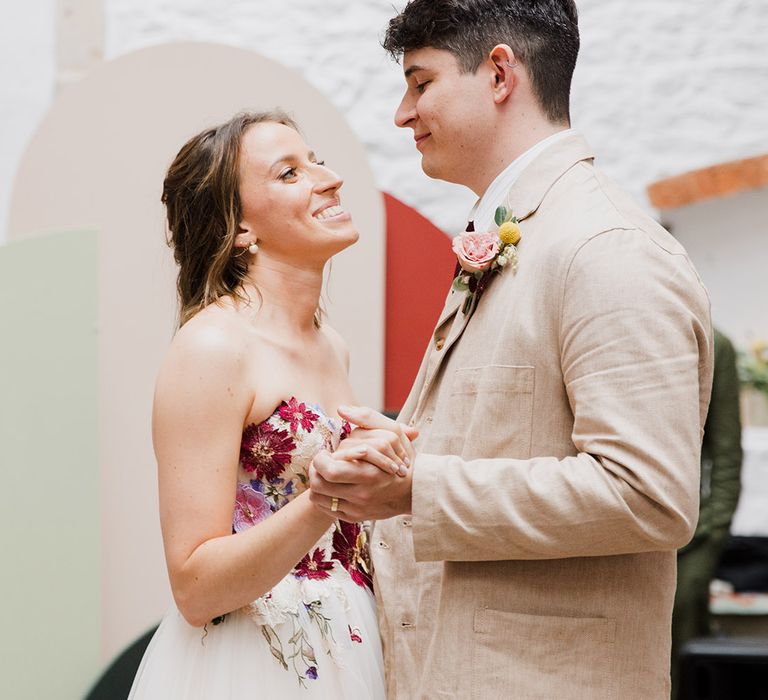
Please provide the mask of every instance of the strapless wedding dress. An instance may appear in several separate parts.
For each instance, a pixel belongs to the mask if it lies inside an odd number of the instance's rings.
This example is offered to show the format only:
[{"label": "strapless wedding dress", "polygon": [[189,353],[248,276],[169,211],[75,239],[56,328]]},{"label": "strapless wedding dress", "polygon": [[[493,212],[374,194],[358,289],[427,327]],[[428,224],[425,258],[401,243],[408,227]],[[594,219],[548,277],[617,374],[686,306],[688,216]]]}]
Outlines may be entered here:
[{"label": "strapless wedding dress", "polygon": [[[370,574],[366,532],[360,525],[336,521],[301,561],[271,591],[245,607],[217,618],[201,629],[189,625],[174,606],[165,617],[146,650],[128,700],[213,700],[278,699],[381,700],[385,698],[382,656]],[[307,488],[308,468],[314,455],[321,449],[334,450],[349,431],[349,425],[326,415],[322,408],[292,399],[283,403],[262,423],[248,426],[243,433],[232,532],[239,533],[270,516]]]}]

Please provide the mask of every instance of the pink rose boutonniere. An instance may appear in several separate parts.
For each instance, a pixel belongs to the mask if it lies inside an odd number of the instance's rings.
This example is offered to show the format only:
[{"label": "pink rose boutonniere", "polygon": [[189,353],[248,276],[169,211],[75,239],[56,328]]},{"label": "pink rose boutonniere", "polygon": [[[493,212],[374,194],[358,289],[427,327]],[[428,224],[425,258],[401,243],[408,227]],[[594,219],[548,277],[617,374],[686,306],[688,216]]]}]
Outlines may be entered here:
[{"label": "pink rose boutonniere", "polygon": [[510,267],[514,272],[517,268],[518,260],[517,245],[522,237],[517,219],[505,206],[496,208],[495,217],[496,230],[485,232],[465,232],[453,239],[452,247],[458,258],[458,264],[452,288],[456,292],[468,292],[462,311],[465,315],[472,309],[474,304],[480,298],[490,280],[492,274],[501,272],[505,267]]},{"label": "pink rose boutonniere", "polygon": [[499,253],[500,241],[497,234],[493,232],[482,233],[478,232],[467,232],[453,238],[452,247],[457,256],[460,267],[466,272],[472,274],[484,271],[489,268]]}]

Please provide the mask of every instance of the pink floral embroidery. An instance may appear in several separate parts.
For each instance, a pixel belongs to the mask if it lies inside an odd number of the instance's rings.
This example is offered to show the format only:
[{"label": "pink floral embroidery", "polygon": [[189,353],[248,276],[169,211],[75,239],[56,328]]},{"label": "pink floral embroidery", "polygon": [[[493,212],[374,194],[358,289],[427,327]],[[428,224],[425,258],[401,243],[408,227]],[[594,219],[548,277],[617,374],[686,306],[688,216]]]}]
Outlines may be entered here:
[{"label": "pink floral embroidery", "polygon": [[330,574],[328,573],[333,567],[333,561],[325,561],[324,558],[325,553],[323,549],[317,549],[313,551],[311,557],[308,552],[294,568],[294,575],[298,577],[304,577],[315,580],[328,578]]},{"label": "pink floral embroidery", "polygon": [[233,531],[240,532],[246,530],[267,518],[272,513],[269,503],[262,493],[260,493],[247,484],[238,484],[233,517]]},{"label": "pink floral embroidery", "polygon": [[[287,504],[307,487],[307,469],[313,455],[323,445],[330,450],[335,449],[339,441],[349,435],[353,427],[347,422],[329,417],[321,407],[303,403],[293,397],[279,405],[262,424],[252,424],[243,431],[240,454],[240,472],[233,513],[233,532],[241,532],[261,521]],[[303,600],[285,611],[287,630],[279,626],[262,625],[262,633],[272,654],[283,669],[294,672],[299,685],[307,689],[323,670],[318,668],[312,638],[318,630],[325,644],[342,640],[333,638],[332,621],[326,614],[321,599]],[[328,580],[329,585],[334,574],[343,577],[342,568],[346,569],[352,579],[360,586],[371,585],[365,562],[367,551],[363,530],[356,524],[340,523],[337,527],[341,529],[333,534],[333,544],[306,554],[290,573],[298,579]],[[349,626],[350,644],[364,644],[360,629]],[[272,594],[268,593],[263,598],[272,600]],[[226,615],[213,622],[221,622]]]},{"label": "pink floral embroidery", "polygon": [[290,431],[295,434],[298,430],[299,424],[306,431],[311,431],[319,416],[308,408],[304,403],[299,403],[293,396],[287,403],[283,402],[278,410],[280,418],[290,423]]},{"label": "pink floral embroidery", "polygon": [[265,421],[258,425],[250,425],[245,429],[241,445],[240,456],[241,463],[244,469],[249,472],[254,472],[259,479],[275,480],[280,477],[285,467],[291,460],[291,453],[296,446],[293,440],[285,430],[277,430]]}]

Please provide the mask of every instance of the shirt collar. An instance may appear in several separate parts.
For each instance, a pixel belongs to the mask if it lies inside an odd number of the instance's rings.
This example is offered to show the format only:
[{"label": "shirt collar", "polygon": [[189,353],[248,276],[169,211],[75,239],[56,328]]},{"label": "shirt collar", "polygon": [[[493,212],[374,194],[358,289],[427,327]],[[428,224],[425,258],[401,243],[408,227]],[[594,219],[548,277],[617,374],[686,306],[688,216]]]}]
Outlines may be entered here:
[{"label": "shirt collar", "polygon": [[468,219],[474,222],[474,230],[481,232],[490,230],[494,220],[494,215],[497,207],[501,205],[510,189],[523,171],[544,149],[570,135],[576,133],[574,129],[568,128],[554,134],[540,141],[517,158],[502,171],[493,181],[482,196],[476,203],[470,213]]}]

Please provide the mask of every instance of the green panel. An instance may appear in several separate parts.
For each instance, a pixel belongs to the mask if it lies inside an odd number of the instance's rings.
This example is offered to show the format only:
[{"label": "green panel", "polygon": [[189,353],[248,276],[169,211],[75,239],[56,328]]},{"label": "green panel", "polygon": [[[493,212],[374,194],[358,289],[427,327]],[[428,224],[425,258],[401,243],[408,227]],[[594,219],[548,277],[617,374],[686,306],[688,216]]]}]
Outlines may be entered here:
[{"label": "green panel", "polygon": [[0,588],[4,622],[0,636],[0,697],[16,700],[81,699],[100,671],[100,524],[98,455],[97,240],[95,232],[66,232],[13,242],[0,247],[0,549],[2,556]]}]

